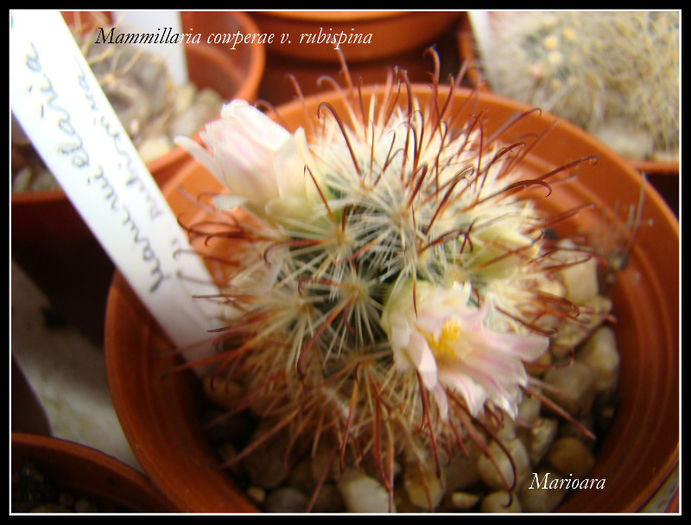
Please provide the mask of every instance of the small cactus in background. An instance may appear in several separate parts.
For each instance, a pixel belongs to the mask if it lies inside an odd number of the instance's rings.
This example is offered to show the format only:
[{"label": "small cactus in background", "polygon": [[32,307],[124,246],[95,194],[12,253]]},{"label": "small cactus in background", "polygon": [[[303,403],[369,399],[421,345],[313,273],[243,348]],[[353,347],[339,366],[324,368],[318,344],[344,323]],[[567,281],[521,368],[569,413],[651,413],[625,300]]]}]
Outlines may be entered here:
[{"label": "small cactus in background", "polygon": [[[327,447],[342,469],[367,463],[389,493],[389,511],[394,509],[394,465],[404,465],[430,489],[439,477],[443,457],[451,451],[476,446],[489,455],[488,445],[504,420],[517,418],[519,405],[529,393],[577,423],[536,390],[525,366],[559,347],[563,356],[573,352],[573,343],[557,338],[568,328],[573,342],[607,319],[610,303],[596,309],[570,300],[562,271],[592,263],[590,248],[551,240],[545,229],[550,223],[520,191],[533,186],[549,195],[553,176],[572,172],[592,158],[575,159],[540,177],[527,177],[520,166],[525,143],[505,142],[483,130],[482,120],[470,110],[451,109],[442,99],[448,92],[434,81],[431,102],[423,105],[411,93],[405,74],[391,75],[382,95],[368,99],[352,84],[346,70],[347,86],[341,91],[346,110],[338,111],[327,102],[293,134],[244,101],[232,101],[201,134],[208,150],[189,139],[177,139],[231,191],[215,195],[206,219],[185,225],[195,246],[208,255],[209,264],[226,272],[217,300],[224,310],[216,354],[181,367],[218,364],[211,377],[220,378],[235,413],[249,408],[263,419],[263,432],[225,464],[230,467],[280,431],[288,435],[286,458],[294,451]],[[500,472],[504,487],[512,489],[516,482]]]},{"label": "small cactus in background", "polygon": [[[98,35],[95,30],[80,35],[79,27],[74,27],[73,33],[81,51],[124,128],[145,163],[167,154],[175,146],[173,139],[177,134],[194,135],[204,124],[218,115],[223,102],[220,95],[209,88],[199,89],[191,82],[179,86],[175,85],[162,57],[133,45],[95,44]],[[39,157],[18,123],[12,117],[12,191],[40,191],[61,189],[58,183]]]},{"label": "small cactus in background", "polygon": [[492,90],[501,95],[540,107],[572,122],[599,138],[623,156],[633,159],[673,160],[678,157],[679,139],[679,81],[680,77],[679,48],[679,12],[637,12],[577,11],[543,12],[521,11],[517,12],[490,12],[486,35],[476,35],[479,47],[481,67]]},{"label": "small cactus in background", "polygon": [[177,134],[194,135],[206,122],[218,116],[223,102],[219,94],[208,88],[199,90],[191,81],[179,86],[174,83],[163,57],[147,51],[136,45],[98,44],[97,31],[92,31],[82,35],[74,34],[83,54],[126,131],[146,163],[168,152],[174,147],[173,139]]}]

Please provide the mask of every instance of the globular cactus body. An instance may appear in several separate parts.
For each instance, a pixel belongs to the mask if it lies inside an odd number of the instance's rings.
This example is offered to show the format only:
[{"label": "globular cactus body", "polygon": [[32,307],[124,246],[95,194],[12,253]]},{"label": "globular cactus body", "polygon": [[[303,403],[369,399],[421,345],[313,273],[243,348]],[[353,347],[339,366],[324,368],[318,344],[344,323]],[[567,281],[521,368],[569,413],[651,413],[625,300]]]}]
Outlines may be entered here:
[{"label": "globular cactus body", "polygon": [[674,11],[648,12],[624,11],[541,11],[489,12],[488,34],[479,38],[480,63],[490,87],[495,92],[507,97],[540,107],[572,122],[599,138],[613,149],[627,158],[669,160],[677,158],[679,145],[679,82],[680,78],[679,45],[679,13]]},{"label": "globular cactus body", "polygon": [[[564,253],[543,231],[547,222],[529,198],[519,198],[519,191],[534,187],[549,195],[551,178],[592,159],[572,161],[542,177],[526,177],[520,166],[526,143],[503,143],[483,130],[483,122],[471,110],[451,113],[435,80],[430,101],[421,105],[403,76],[390,78],[381,96],[368,96],[349,83],[341,93],[342,111],[322,102],[314,119],[292,134],[243,101],[233,101],[202,134],[209,151],[190,140],[179,139],[231,192],[215,196],[213,218],[186,225],[198,246],[212,246],[215,239],[231,240],[234,248],[211,255],[209,262],[222,258],[228,275],[217,298],[226,311],[218,336],[220,352],[204,362],[219,364],[215,374],[243,386],[244,395],[235,397],[235,411],[251,409],[269,423],[262,439],[284,430],[289,437],[288,453],[328,443],[341,466],[369,464],[389,493],[393,509],[394,464],[399,461],[432,476],[440,472],[440,458],[452,450],[465,450],[471,440],[486,452],[487,442],[505,418],[516,418],[519,405],[532,386],[524,365],[542,358],[564,325],[579,327],[587,315],[598,325],[609,311],[587,312],[567,299],[559,270],[589,260],[590,250],[572,246]],[[250,445],[228,463],[237,462],[254,447]]]}]

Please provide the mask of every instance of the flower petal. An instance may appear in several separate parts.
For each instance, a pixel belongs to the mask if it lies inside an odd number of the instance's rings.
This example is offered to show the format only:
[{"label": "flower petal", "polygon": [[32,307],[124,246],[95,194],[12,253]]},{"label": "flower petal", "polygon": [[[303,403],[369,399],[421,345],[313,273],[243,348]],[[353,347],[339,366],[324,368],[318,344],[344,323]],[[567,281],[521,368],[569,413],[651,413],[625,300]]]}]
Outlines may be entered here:
[{"label": "flower petal", "polygon": [[459,393],[465,401],[472,416],[475,417],[480,413],[484,406],[486,399],[486,392],[480,385],[465,373],[456,369],[443,368],[438,371],[439,377],[439,382],[450,387]]},{"label": "flower petal", "polygon": [[221,118],[233,121],[234,126],[240,133],[264,144],[268,149],[277,150],[281,145],[291,135],[288,131],[254,106],[242,99],[236,99],[231,101],[222,108],[221,113]]},{"label": "flower petal", "polygon": [[[485,301],[479,309],[470,302],[472,291],[470,284],[455,282],[447,287],[419,281],[416,287],[415,308],[413,308],[412,283],[405,284],[389,297],[382,314],[382,326],[386,330],[394,355],[407,357],[423,379],[423,385],[431,391],[445,387],[454,390],[464,399],[473,415],[478,416],[487,401],[515,417],[520,396],[520,387],[528,383],[524,361],[532,361],[544,353],[549,345],[549,339],[539,335],[496,331],[485,324],[492,308],[491,301]],[[438,399],[440,414],[448,410],[446,397],[442,399],[437,391],[434,398]]]},{"label": "flower petal", "polygon": [[412,361],[422,379],[424,386],[429,389],[434,388],[437,383],[437,365],[433,354],[425,338],[417,332],[412,332],[409,343],[406,349],[408,358]]},{"label": "flower petal", "polygon": [[433,396],[437,406],[440,415],[442,420],[444,421],[448,420],[448,401],[446,393],[443,388],[442,384],[438,383],[436,387],[431,390]]},{"label": "flower petal", "polygon": [[173,142],[182,147],[199,162],[220,182],[225,185],[225,181],[222,170],[211,153],[193,140],[184,136],[176,136]]},{"label": "flower petal", "polygon": [[242,205],[246,202],[246,198],[241,196],[230,194],[220,194],[213,197],[214,206],[219,210],[230,210]]}]

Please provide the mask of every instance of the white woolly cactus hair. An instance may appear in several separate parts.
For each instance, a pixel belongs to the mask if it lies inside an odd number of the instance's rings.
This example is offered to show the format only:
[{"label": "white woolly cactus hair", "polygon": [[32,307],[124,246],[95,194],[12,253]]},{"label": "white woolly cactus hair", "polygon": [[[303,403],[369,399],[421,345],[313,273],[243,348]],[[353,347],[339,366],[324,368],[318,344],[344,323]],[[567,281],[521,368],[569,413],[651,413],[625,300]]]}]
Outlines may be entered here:
[{"label": "white woolly cactus hair", "polygon": [[507,97],[540,107],[572,122],[597,136],[620,154],[633,159],[661,158],[666,159],[677,157],[679,145],[679,13],[672,11],[501,11],[489,13],[489,32],[482,40],[480,63],[492,90]]},{"label": "white woolly cactus hair", "polygon": [[[534,186],[547,195],[556,176],[570,173],[593,158],[565,159],[565,164],[539,176],[526,177],[520,163],[532,146],[524,141],[503,143],[500,132],[489,134],[471,96],[460,107],[451,102],[463,72],[446,87],[438,84],[439,61],[434,53],[435,73],[429,103],[417,99],[403,71],[392,74],[378,97],[354,85],[344,65],[346,85],[338,88],[339,104],[321,103],[314,115],[305,113],[305,127],[292,134],[243,101],[232,101],[202,135],[208,151],[189,141],[182,141],[234,194],[217,197],[213,217],[187,226],[195,240],[231,239],[234,249],[210,255],[232,269],[218,299],[230,311],[218,333],[219,353],[205,361],[219,364],[215,373],[243,384],[246,393],[235,401],[236,412],[251,406],[271,423],[259,442],[284,429],[290,437],[288,451],[305,444],[330,443],[342,466],[371,460],[393,502],[394,459],[400,457],[424,470],[439,471],[441,451],[464,450],[470,440],[484,450],[505,417],[515,418],[524,393],[529,392],[569,418],[537,390],[524,365],[543,356],[565,324],[575,329],[600,323],[608,311],[594,312],[566,299],[558,271],[570,265],[584,263],[592,252],[572,245],[566,252],[545,235],[545,228],[564,216],[544,218],[521,190]],[[227,463],[237,462],[250,452],[256,442]],[[506,123],[504,132],[525,113]]]}]

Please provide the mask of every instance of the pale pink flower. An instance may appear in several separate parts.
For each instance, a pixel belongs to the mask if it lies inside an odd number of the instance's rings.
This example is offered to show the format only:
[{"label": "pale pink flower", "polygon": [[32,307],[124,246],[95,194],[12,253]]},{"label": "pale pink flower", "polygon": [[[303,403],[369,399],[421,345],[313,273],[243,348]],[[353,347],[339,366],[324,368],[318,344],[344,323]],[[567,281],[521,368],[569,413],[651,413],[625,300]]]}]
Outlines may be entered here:
[{"label": "pale pink flower", "polygon": [[443,418],[448,418],[448,400],[444,389],[451,389],[464,399],[471,414],[476,417],[489,402],[516,418],[521,397],[520,386],[526,385],[528,378],[523,362],[532,362],[545,352],[549,342],[546,337],[534,334],[502,333],[487,326],[487,316],[491,307],[487,301],[479,308],[471,304],[471,285],[454,282],[450,288],[419,281],[414,288],[411,282],[393,292],[382,313],[382,325],[388,335],[396,366],[403,371],[413,366],[420,375],[423,386],[432,393]]},{"label": "pale pink flower", "polygon": [[184,147],[222,183],[230,190],[230,194],[219,196],[215,202],[219,209],[229,209],[242,205],[262,216],[277,220],[295,215],[297,219],[308,217],[314,213],[314,206],[320,204],[319,194],[314,182],[304,168],[310,166],[315,177],[316,173],[303,129],[299,128],[295,133],[291,133],[244,100],[233,100],[222,108],[221,118],[208,124],[200,134],[208,150],[186,137],[177,137],[176,142]]}]

